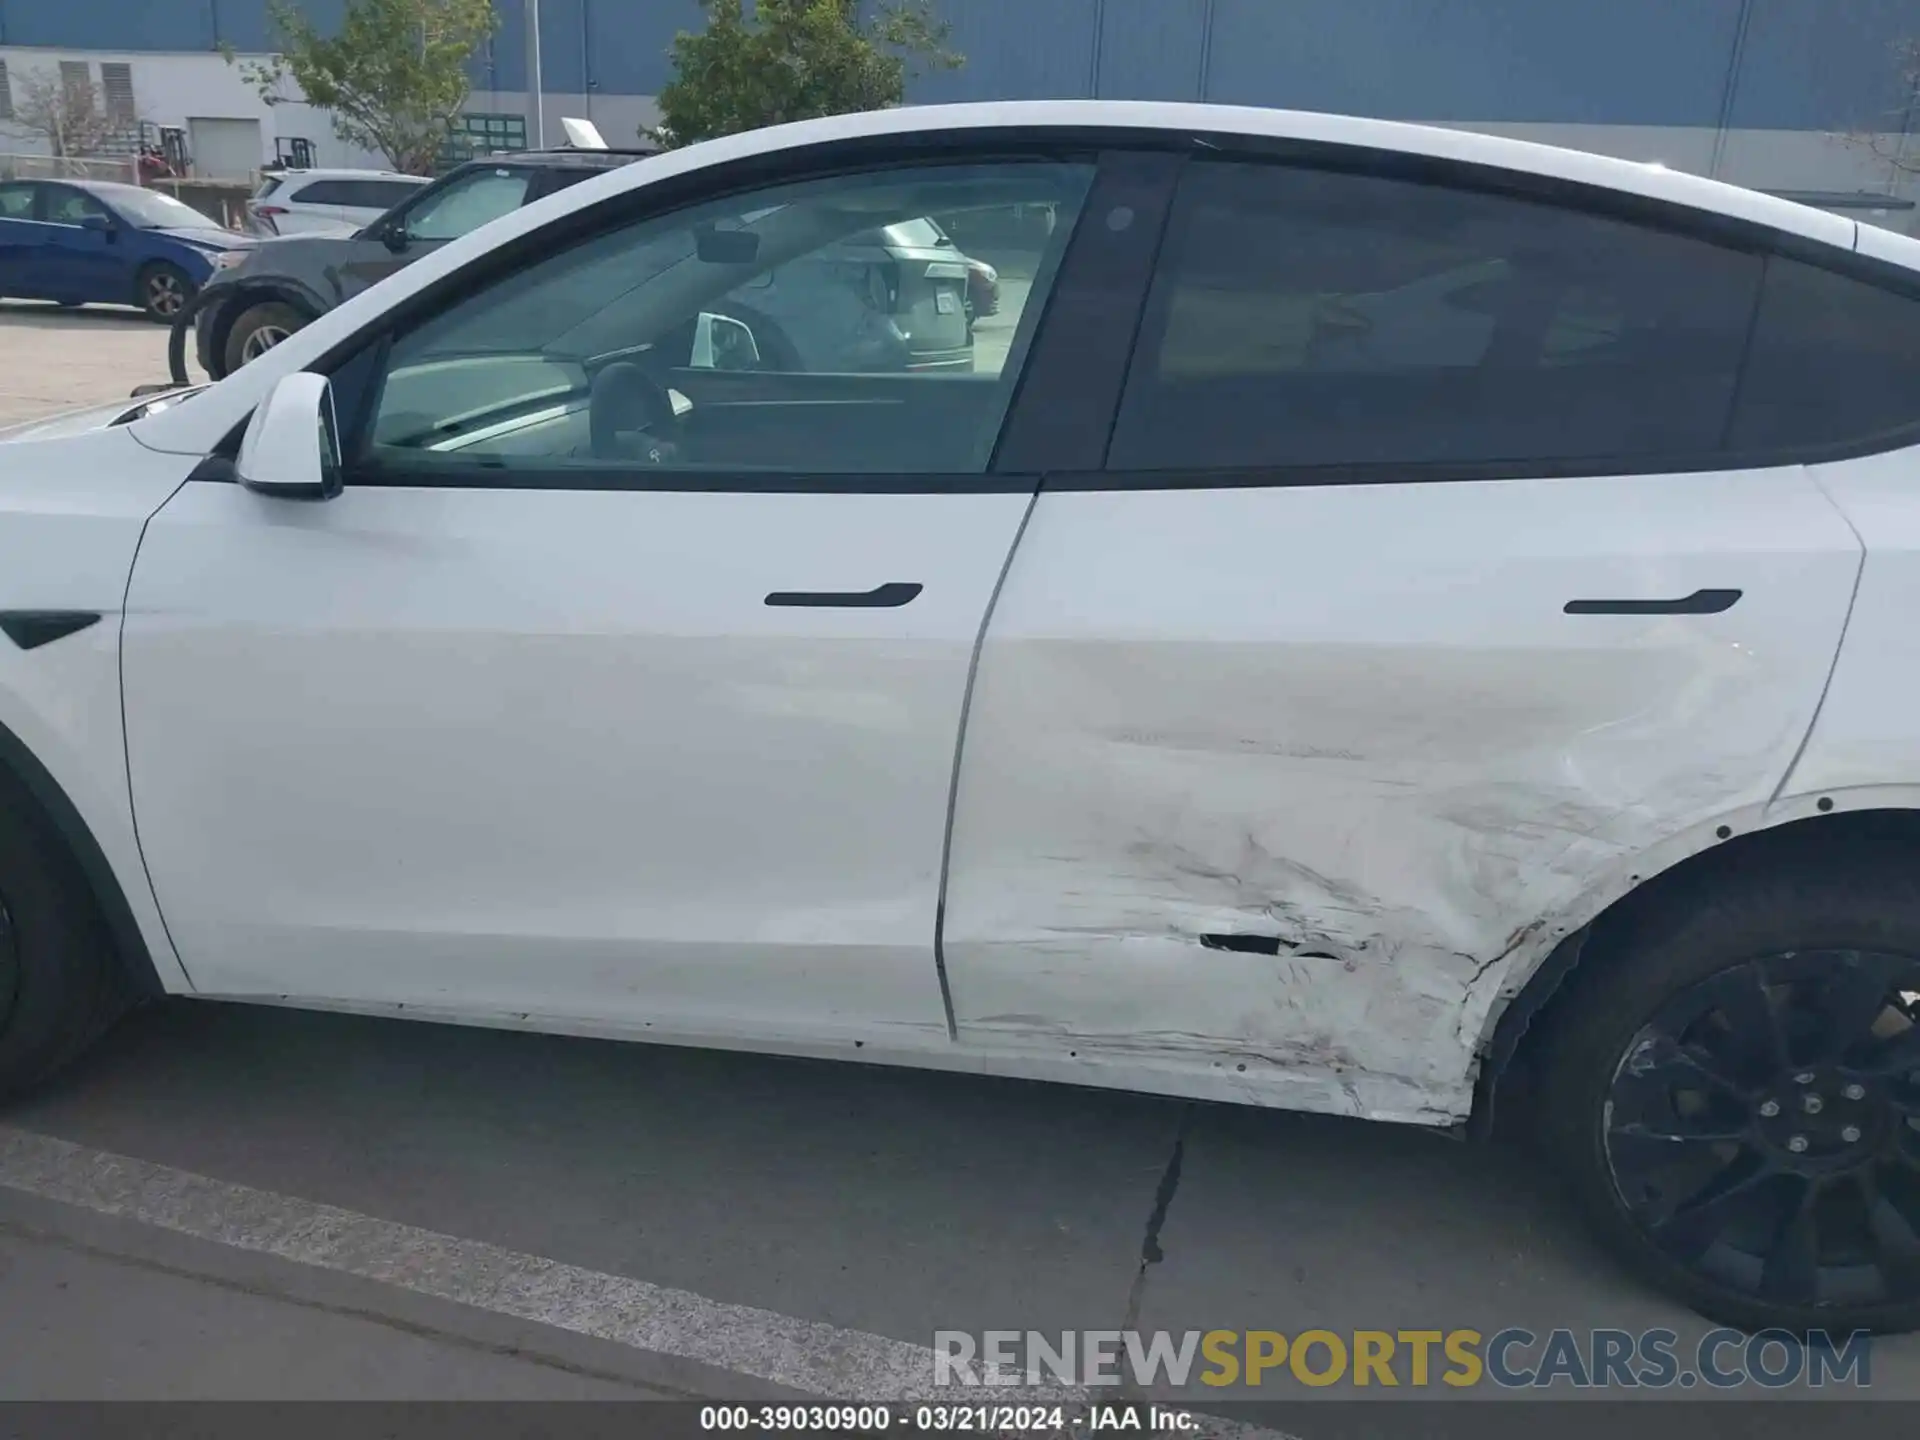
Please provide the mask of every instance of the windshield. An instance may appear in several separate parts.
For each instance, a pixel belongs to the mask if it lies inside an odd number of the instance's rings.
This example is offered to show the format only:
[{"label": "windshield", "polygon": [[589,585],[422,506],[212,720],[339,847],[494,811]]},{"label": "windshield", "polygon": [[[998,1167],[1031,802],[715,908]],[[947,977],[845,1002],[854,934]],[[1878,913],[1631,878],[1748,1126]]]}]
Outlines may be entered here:
[{"label": "windshield", "polygon": [[129,188],[115,191],[108,199],[126,220],[141,229],[178,228],[219,228],[216,221],[174,197],[158,191]]}]

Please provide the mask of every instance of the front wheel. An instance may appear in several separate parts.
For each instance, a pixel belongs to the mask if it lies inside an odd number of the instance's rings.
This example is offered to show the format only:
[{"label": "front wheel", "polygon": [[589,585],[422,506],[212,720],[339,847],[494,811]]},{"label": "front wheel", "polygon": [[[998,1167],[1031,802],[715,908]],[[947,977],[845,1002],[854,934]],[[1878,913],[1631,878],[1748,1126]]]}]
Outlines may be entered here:
[{"label": "front wheel", "polygon": [[149,318],[159,323],[171,324],[192,298],[197,288],[189,276],[177,267],[165,262],[156,262],[142,268],[137,278],[135,302]]},{"label": "front wheel", "polygon": [[308,318],[293,307],[282,302],[269,301],[252,306],[238,316],[229,330],[223,350],[225,373],[230,374],[275,346],[306,324]]},{"label": "front wheel", "polygon": [[36,1087],[78,1055],[128,1007],[129,995],[102,919],[79,870],[55,838],[37,820],[27,796],[8,781],[0,780],[0,1098]]},{"label": "front wheel", "polygon": [[1547,1020],[1538,1123],[1602,1241],[1639,1274],[1709,1318],[1748,1330],[1900,1331],[1920,1327],[1920,887],[1898,867],[1866,863],[1826,871],[1804,861],[1794,872],[1741,874],[1711,894],[1655,902],[1602,939],[1552,1006]]}]

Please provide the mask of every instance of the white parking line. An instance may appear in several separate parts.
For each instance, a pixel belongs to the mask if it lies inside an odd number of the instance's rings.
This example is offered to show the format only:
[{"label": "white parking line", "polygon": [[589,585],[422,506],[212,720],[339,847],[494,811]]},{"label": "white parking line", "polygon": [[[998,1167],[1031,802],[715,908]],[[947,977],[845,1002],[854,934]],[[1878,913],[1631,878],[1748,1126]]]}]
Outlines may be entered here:
[{"label": "white parking line", "polygon": [[[1064,1388],[973,1391],[934,1386],[934,1352],[926,1347],[697,1295],[98,1150],[0,1125],[0,1186],[220,1244],[376,1281],[460,1304],[727,1370],[836,1400],[871,1402],[909,1400],[1110,1401],[1120,1397]],[[1272,1440],[1280,1433],[1201,1416],[1200,1434]]]}]

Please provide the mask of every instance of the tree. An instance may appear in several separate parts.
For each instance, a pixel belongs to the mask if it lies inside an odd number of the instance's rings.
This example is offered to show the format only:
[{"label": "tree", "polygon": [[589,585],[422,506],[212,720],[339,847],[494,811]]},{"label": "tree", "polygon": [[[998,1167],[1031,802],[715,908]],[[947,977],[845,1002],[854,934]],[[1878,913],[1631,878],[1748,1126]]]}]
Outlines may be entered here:
[{"label": "tree", "polygon": [[54,157],[71,158],[97,153],[122,127],[110,114],[90,75],[65,74],[50,66],[18,73],[12,83],[13,115],[10,123],[15,130],[45,139]]},{"label": "tree", "polygon": [[1874,124],[1849,130],[1839,137],[1848,144],[1867,151],[1890,166],[1896,174],[1920,174],[1920,154],[1912,144],[1911,133],[1915,121],[1920,118],[1920,40],[1904,39],[1892,46],[1897,82],[1892,91],[1901,98],[1901,103],[1890,110]]},{"label": "tree", "polygon": [[[269,106],[299,98],[330,111],[334,132],[343,142],[381,153],[395,170],[416,174],[429,174],[470,91],[467,63],[497,24],[491,0],[348,0],[338,33],[322,36],[290,0],[268,0],[277,54],[264,61],[246,61],[242,69]],[[299,89],[298,97],[285,93],[287,80]],[[229,47],[228,63],[239,63]]]},{"label": "tree", "polygon": [[641,135],[668,145],[680,145],[793,120],[895,106],[903,102],[907,80],[922,66],[952,70],[965,62],[946,45],[950,27],[935,18],[927,0],[884,0],[863,20],[861,0],[757,0],[750,18],[742,0],[701,0],[708,24],[701,33],[679,32],[671,48],[675,76],[659,93],[660,125],[642,128]]}]

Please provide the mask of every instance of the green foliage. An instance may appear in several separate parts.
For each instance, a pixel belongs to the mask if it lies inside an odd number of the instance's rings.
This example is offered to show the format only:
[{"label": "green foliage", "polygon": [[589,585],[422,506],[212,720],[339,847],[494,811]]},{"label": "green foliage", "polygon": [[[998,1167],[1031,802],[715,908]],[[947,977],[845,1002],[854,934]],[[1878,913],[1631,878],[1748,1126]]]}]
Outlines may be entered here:
[{"label": "green foliage", "polygon": [[964,59],[946,46],[950,27],[936,19],[927,0],[882,0],[863,20],[861,0],[757,0],[750,18],[742,0],[702,0],[708,24],[701,33],[680,32],[670,49],[676,74],[657,96],[662,118],[658,128],[643,128],[642,135],[668,145],[681,145],[788,121],[895,106],[904,100],[906,82],[923,68],[953,69]]},{"label": "green foliage", "polygon": [[[245,63],[245,75],[269,105],[287,100],[283,84],[290,79],[306,101],[330,110],[334,132],[344,142],[381,153],[396,171],[428,174],[469,94],[468,61],[497,24],[491,0],[347,0],[342,24],[334,35],[321,35],[291,0],[268,0],[277,55],[267,61]],[[230,64],[237,61],[230,48],[226,52]]]}]

